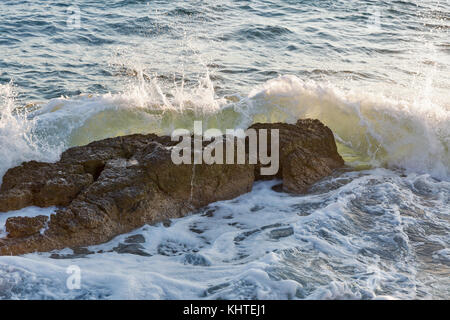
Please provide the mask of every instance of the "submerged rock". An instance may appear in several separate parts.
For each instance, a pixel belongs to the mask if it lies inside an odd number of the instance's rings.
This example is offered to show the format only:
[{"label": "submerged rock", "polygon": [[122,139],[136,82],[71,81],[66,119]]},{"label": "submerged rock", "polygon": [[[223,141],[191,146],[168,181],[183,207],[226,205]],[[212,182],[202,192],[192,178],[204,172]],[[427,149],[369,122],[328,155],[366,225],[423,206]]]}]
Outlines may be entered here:
[{"label": "submerged rock", "polygon": [[207,258],[200,254],[194,253],[189,253],[184,256],[184,264],[190,264],[196,266],[211,266],[211,263]]},{"label": "submerged rock", "polygon": [[292,227],[285,227],[287,228],[283,228],[272,230],[270,233],[270,237],[273,239],[277,240],[281,238],[290,236],[294,234],[294,231]]},{"label": "submerged rock", "polygon": [[94,254],[95,254],[95,252],[83,247],[77,247],[79,248],[74,248],[72,249],[73,253],[71,254],[66,254],[52,253],[50,256],[51,259],[75,259],[84,258],[89,255]]},{"label": "submerged rock", "polygon": [[[48,251],[70,247],[79,247],[103,243],[120,234],[129,232],[145,224],[153,224],[184,216],[188,213],[216,201],[232,199],[251,190],[254,180],[278,178],[283,179],[282,191],[304,193],[310,185],[344,164],[337,151],[332,131],[317,120],[305,119],[293,124],[254,124],[253,129],[280,129],[280,171],[274,176],[260,176],[259,171],[260,165],[247,164],[187,164],[175,165],[171,159],[171,149],[176,144],[168,136],[144,135],[139,134],[96,141],[88,145],[69,149],[63,153],[58,163],[27,162],[18,167],[8,170],[4,177],[0,192],[0,211],[10,211],[33,205],[42,207],[55,206],[61,207],[47,221],[42,218],[8,218],[7,223],[8,238],[0,239],[0,255],[14,255],[37,251]],[[129,250],[122,246],[119,250]]]},{"label": "submerged rock", "polygon": [[120,254],[130,254],[144,256],[151,256],[149,253],[145,252],[145,249],[141,244],[137,243],[132,243],[128,244],[120,243],[120,244],[111,250]]},{"label": "submerged rock", "polygon": [[145,237],[142,235],[140,234],[136,234],[138,235],[133,235],[126,238],[124,242],[127,243],[145,243]]}]

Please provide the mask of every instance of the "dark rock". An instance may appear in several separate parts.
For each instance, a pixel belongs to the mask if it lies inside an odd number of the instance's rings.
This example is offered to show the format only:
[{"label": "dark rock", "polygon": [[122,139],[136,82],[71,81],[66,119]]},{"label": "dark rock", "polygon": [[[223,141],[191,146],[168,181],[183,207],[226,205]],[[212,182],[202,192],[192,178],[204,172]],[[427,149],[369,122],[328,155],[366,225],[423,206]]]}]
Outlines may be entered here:
[{"label": "dark rock", "polygon": [[128,244],[125,244],[121,243],[116,247],[111,250],[120,254],[131,254],[143,256],[151,256],[149,253],[145,252],[145,248],[140,244],[136,243]]},{"label": "dark rock", "polygon": [[255,178],[267,180],[277,178],[283,180],[282,191],[300,194],[306,192],[308,187],[322,178],[331,174],[332,170],[344,166],[344,161],[337,151],[334,136],[331,130],[318,120],[306,119],[297,121],[296,125],[283,123],[265,124],[255,124],[250,127],[258,130],[263,129],[279,129],[280,169],[277,174],[273,176],[260,176],[260,165],[255,165]]},{"label": "dark rock", "polygon": [[41,207],[58,206],[67,206],[79,193],[93,182],[93,178],[91,174],[85,172],[82,166],[78,164],[68,164],[58,163],[54,164],[31,161],[22,164],[21,166],[8,170],[3,178],[3,183],[0,190],[0,211],[6,211],[17,210],[27,206],[37,206]]},{"label": "dark rock", "polygon": [[271,229],[270,236],[273,239],[279,239],[281,238],[290,236],[294,234],[294,231],[292,227],[286,227],[288,228],[283,228],[272,230]]},{"label": "dark rock", "polygon": [[77,248],[73,248],[72,250],[75,255],[86,255],[92,254],[96,253],[92,251],[87,248],[83,247],[75,247]]},{"label": "dark rock", "polygon": [[211,217],[212,217],[214,216],[214,212],[217,210],[214,208],[210,208],[212,209],[205,210],[207,211],[203,213],[202,216]]},{"label": "dark rock", "polygon": [[187,253],[184,258],[184,262],[185,264],[189,264],[197,266],[211,266],[211,262],[206,258],[203,255],[195,253]]},{"label": "dark rock", "polygon": [[162,223],[164,227],[168,228],[169,227],[170,227],[172,223],[170,219],[165,219]]},{"label": "dark rock", "polygon": [[256,233],[260,232],[260,229],[255,229],[253,230],[247,231],[240,234],[233,239],[235,243],[237,243],[241,242],[250,236]]},{"label": "dark rock", "polygon": [[257,205],[253,207],[249,210],[252,212],[256,212],[261,210],[265,208],[264,207],[259,205]]},{"label": "dark rock", "polygon": [[50,255],[50,258],[55,259],[75,259],[84,258],[88,255],[90,255],[96,253],[92,251],[87,248],[81,247],[77,247],[79,248],[74,248],[72,249],[73,253],[71,254],[60,254],[54,253]]},{"label": "dark rock", "polygon": [[226,283],[223,283],[209,287],[203,294],[204,297],[217,293],[217,292],[230,286],[231,284],[228,282],[224,282]]},{"label": "dark rock", "polygon": [[199,228],[195,225],[192,226],[188,229],[192,232],[199,234],[201,234],[205,232],[205,230]]},{"label": "dark rock", "polygon": [[279,184],[272,186],[272,188],[271,189],[276,192],[280,192],[279,193],[283,192],[283,184]]},{"label": "dark rock", "polygon": [[177,242],[175,241],[170,241],[170,240],[159,244],[157,248],[157,250],[158,254],[166,256],[177,256],[181,255],[185,253],[193,252],[197,252],[199,250],[195,249],[191,249],[186,246],[186,244]]},{"label": "dark rock", "polygon": [[143,235],[139,234],[131,236],[130,236],[126,238],[124,242],[127,243],[145,243],[145,237]]},{"label": "dark rock", "polygon": [[261,227],[261,230],[264,230],[273,228],[277,228],[282,226],[284,225],[280,223],[276,223],[274,224],[268,225]]}]

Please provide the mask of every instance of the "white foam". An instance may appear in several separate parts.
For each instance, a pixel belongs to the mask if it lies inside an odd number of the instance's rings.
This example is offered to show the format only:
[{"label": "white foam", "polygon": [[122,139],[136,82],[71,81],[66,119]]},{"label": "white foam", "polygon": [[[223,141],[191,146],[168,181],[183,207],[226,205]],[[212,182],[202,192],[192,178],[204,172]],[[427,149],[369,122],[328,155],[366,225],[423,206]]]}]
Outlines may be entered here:
[{"label": "white foam", "polygon": [[60,150],[54,150],[47,148],[46,140],[39,140],[33,133],[36,127],[36,123],[32,120],[28,119],[26,109],[17,109],[16,94],[13,83],[7,84],[0,84],[0,148],[1,152],[0,159],[0,181],[7,169],[19,165],[21,162],[29,160],[45,160],[43,159],[55,160],[58,155]]},{"label": "white foam", "polygon": [[[46,297],[51,290],[51,297],[62,298],[147,299],[385,299],[445,298],[448,281],[445,276],[449,237],[443,230],[450,230],[450,226],[442,216],[448,207],[448,198],[442,198],[441,193],[450,187],[448,182],[434,180],[428,175],[413,174],[403,177],[385,168],[376,170],[344,173],[334,178],[325,179],[314,186],[311,195],[295,196],[276,192],[271,189],[278,181],[261,182],[254,185],[254,191],[232,200],[214,203],[196,214],[173,220],[169,228],[163,225],[145,226],[127,234],[121,235],[106,244],[88,247],[92,252],[103,251],[82,258],[50,259],[50,253],[30,254],[20,257],[0,257],[0,274],[6,284],[13,287],[18,298]],[[142,248],[149,256],[116,253],[111,250],[128,237],[140,233],[146,240]],[[69,291],[65,285],[66,268],[71,265],[80,266],[82,273],[82,289]],[[424,259],[415,251],[424,241],[433,249],[427,253],[433,262],[431,266],[428,258]],[[293,234],[278,238],[272,237],[272,230],[292,227]],[[62,250],[56,254],[71,254],[71,250]],[[411,235],[421,235],[422,240],[413,239]],[[0,285],[0,297],[7,294]],[[442,273],[429,273],[440,268]],[[25,287],[34,287],[28,292]]]}]

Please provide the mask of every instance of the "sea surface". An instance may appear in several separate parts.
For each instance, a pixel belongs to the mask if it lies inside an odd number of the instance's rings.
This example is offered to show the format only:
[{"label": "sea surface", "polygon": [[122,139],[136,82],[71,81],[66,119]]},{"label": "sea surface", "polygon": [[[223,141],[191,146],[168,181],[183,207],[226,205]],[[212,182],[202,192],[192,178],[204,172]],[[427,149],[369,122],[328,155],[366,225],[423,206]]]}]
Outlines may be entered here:
[{"label": "sea surface", "polygon": [[[203,120],[204,128],[245,128],[255,122],[294,122],[299,118],[318,118],[332,129],[347,166],[315,184],[307,195],[291,195],[271,190],[276,181],[255,183],[253,191],[233,200],[218,202],[170,224],[149,225],[87,250],[83,255],[68,249],[53,252],[0,257],[0,299],[450,299],[450,1],[418,1],[208,0],[199,1],[79,0],[1,0],[0,11],[0,179],[9,168],[28,160],[57,161],[63,150],[104,138],[135,133],[169,134],[176,128],[192,128],[194,120]],[[0,238],[5,236],[4,223],[9,216],[51,214],[56,208],[31,208],[0,214]],[[132,236],[140,241],[142,255],[109,252]],[[74,288],[68,281],[74,268],[81,271],[80,288]]]}]

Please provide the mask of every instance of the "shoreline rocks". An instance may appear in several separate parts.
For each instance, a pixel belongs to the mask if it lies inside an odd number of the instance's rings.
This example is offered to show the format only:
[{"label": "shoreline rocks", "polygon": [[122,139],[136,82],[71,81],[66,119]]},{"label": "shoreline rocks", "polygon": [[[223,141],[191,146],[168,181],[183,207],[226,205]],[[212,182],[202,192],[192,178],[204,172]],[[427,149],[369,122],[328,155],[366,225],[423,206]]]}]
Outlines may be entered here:
[{"label": "shoreline rocks", "polygon": [[145,224],[152,224],[183,216],[192,211],[216,201],[231,199],[251,191],[254,180],[279,178],[283,180],[283,191],[294,193],[305,193],[310,185],[331,173],[333,169],[343,166],[344,162],[338,153],[332,132],[318,120],[305,119],[293,124],[254,124],[251,129],[280,129],[280,169],[275,176],[259,176],[260,165],[247,164],[185,164],[175,165],[171,160],[171,149],[175,144],[168,136],[144,135],[138,134],[96,141],[85,146],[71,148],[64,152],[57,163],[45,163],[30,161],[10,170],[5,174],[0,191],[0,213],[30,206],[48,207],[57,205],[59,209],[49,218],[40,216],[32,218],[20,217],[9,218],[6,223],[7,238],[0,238],[0,255],[16,255],[38,251],[42,252],[69,247],[75,248],[103,243],[120,234],[129,232]]}]

